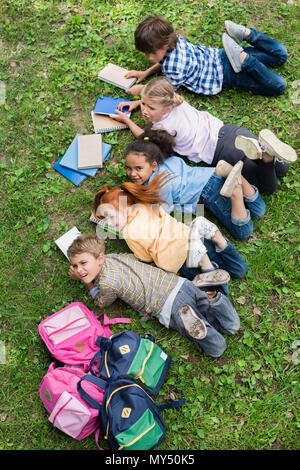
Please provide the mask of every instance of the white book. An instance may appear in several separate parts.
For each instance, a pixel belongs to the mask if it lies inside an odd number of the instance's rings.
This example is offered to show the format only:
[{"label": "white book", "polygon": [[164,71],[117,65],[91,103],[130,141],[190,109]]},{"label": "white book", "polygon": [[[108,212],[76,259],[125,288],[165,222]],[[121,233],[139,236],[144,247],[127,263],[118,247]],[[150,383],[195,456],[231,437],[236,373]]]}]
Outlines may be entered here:
[{"label": "white book", "polygon": [[81,235],[81,233],[75,226],[67,232],[56,240],[55,239],[55,244],[57,245],[67,258],[68,260],[67,252],[68,248],[69,248],[73,241]]},{"label": "white book", "polygon": [[125,74],[129,71],[128,70],[116,65],[110,63],[100,71],[98,75],[99,79],[118,87],[122,89],[126,90],[132,86],[136,82],[137,78],[125,78]]}]

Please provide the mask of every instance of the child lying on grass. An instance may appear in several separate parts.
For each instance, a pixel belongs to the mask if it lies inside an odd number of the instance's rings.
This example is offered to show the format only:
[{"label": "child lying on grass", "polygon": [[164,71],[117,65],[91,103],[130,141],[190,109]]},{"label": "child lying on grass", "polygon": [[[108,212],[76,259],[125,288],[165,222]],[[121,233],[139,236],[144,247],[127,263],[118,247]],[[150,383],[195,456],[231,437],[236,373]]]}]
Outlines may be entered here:
[{"label": "child lying on grass", "polygon": [[111,254],[105,255],[105,245],[103,241],[92,235],[85,235],[77,238],[70,246],[67,253],[71,263],[69,274],[72,279],[81,281],[88,289],[96,305],[102,308],[109,306],[118,298],[122,300],[140,313],[147,317],[156,318],[166,327],[174,329],[193,342],[198,350],[212,357],[220,357],[226,349],[226,344],[223,334],[233,335],[239,328],[240,324],[239,316],[226,295],[221,292],[215,293],[207,293],[201,290],[188,280],[150,265],[138,261],[133,254]]}]

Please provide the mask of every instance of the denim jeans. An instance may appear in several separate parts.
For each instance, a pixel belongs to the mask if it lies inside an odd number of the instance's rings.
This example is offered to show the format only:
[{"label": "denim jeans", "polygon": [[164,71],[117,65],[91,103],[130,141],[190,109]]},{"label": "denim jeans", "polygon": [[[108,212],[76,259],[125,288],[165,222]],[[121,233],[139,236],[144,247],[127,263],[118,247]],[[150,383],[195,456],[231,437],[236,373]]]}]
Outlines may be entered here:
[{"label": "denim jeans", "polygon": [[288,56],[287,51],[285,46],[250,27],[251,32],[246,40],[250,44],[255,47],[247,47],[243,48],[247,55],[246,59],[242,62],[242,70],[238,73],[234,72],[228,59],[224,49],[221,49],[221,59],[223,67],[223,88],[236,88],[251,91],[255,94],[270,96],[276,96],[282,94],[286,87],[286,80],[281,76],[270,70],[268,67],[280,66],[286,62]]},{"label": "denim jeans", "polygon": [[231,199],[220,195],[220,191],[224,183],[225,178],[219,175],[213,174],[203,189],[201,194],[201,198],[205,207],[214,214],[217,219],[226,227],[233,236],[239,239],[245,239],[249,237],[253,230],[252,218],[258,219],[264,215],[266,207],[257,189],[253,186],[256,192],[251,198],[244,196],[244,202],[247,213],[247,218],[244,220],[235,218],[231,214],[232,204]]},{"label": "denim jeans", "polygon": [[[182,285],[173,302],[169,327],[177,331],[194,343],[199,351],[203,352],[207,355],[213,357],[218,357],[222,355],[226,348],[226,342],[222,334],[232,335],[240,328],[240,320],[236,311],[227,297],[220,292],[218,292],[215,298],[211,300],[206,296],[207,295],[188,281]],[[206,337],[201,340],[193,338],[188,334],[178,313],[179,309],[184,305],[190,305],[199,318],[205,323],[207,331]]]}]

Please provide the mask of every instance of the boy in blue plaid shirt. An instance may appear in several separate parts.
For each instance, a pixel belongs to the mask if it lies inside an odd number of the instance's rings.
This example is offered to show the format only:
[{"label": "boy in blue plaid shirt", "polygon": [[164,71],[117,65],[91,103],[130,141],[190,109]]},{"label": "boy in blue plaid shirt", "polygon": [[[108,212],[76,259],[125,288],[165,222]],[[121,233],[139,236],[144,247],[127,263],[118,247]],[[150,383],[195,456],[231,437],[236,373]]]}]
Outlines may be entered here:
[{"label": "boy in blue plaid shirt", "polygon": [[[222,40],[224,48],[220,49],[191,44],[181,36],[176,34],[170,22],[162,16],[149,16],[140,23],[135,32],[135,45],[138,50],[144,53],[149,60],[156,64],[145,71],[130,70],[124,77],[137,77],[137,84],[147,77],[161,70],[165,78],[176,90],[182,85],[194,93],[206,95],[213,95],[218,93],[224,88],[235,88],[250,91],[256,94],[274,96],[282,94],[286,87],[286,79],[267,68],[281,65],[287,61],[287,52],[285,46],[252,28],[247,28],[227,20],[225,26],[227,33],[223,33]],[[139,95],[144,85],[136,85],[127,90],[128,94]],[[238,44],[246,40],[252,46],[243,48]]]}]

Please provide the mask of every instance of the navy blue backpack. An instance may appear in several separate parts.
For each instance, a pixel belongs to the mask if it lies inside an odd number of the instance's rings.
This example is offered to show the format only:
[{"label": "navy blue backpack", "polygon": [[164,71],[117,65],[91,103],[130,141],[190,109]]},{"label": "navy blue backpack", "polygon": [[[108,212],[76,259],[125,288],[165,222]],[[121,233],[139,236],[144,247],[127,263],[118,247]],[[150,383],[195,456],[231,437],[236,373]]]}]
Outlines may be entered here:
[{"label": "navy blue backpack", "polygon": [[[91,406],[99,410],[99,414],[101,419],[101,426],[109,445],[112,450],[147,450],[152,449],[160,444],[164,439],[166,435],[166,427],[161,417],[160,412],[165,409],[178,407],[185,403],[184,399],[158,406],[154,402],[153,398],[147,393],[143,387],[127,376],[114,376],[107,380],[88,374],[83,377],[77,384],[78,391],[82,398]],[[84,379],[104,389],[104,396],[102,405],[90,396],[82,388],[81,383]]]},{"label": "navy blue backpack", "polygon": [[115,375],[121,376],[126,375],[143,385],[152,396],[156,396],[163,383],[166,374],[170,365],[170,357],[156,344],[153,335],[147,334],[141,337],[133,331],[124,331],[113,335],[109,338],[100,335],[95,342],[99,349],[91,361],[89,369],[92,374],[107,379]]}]

